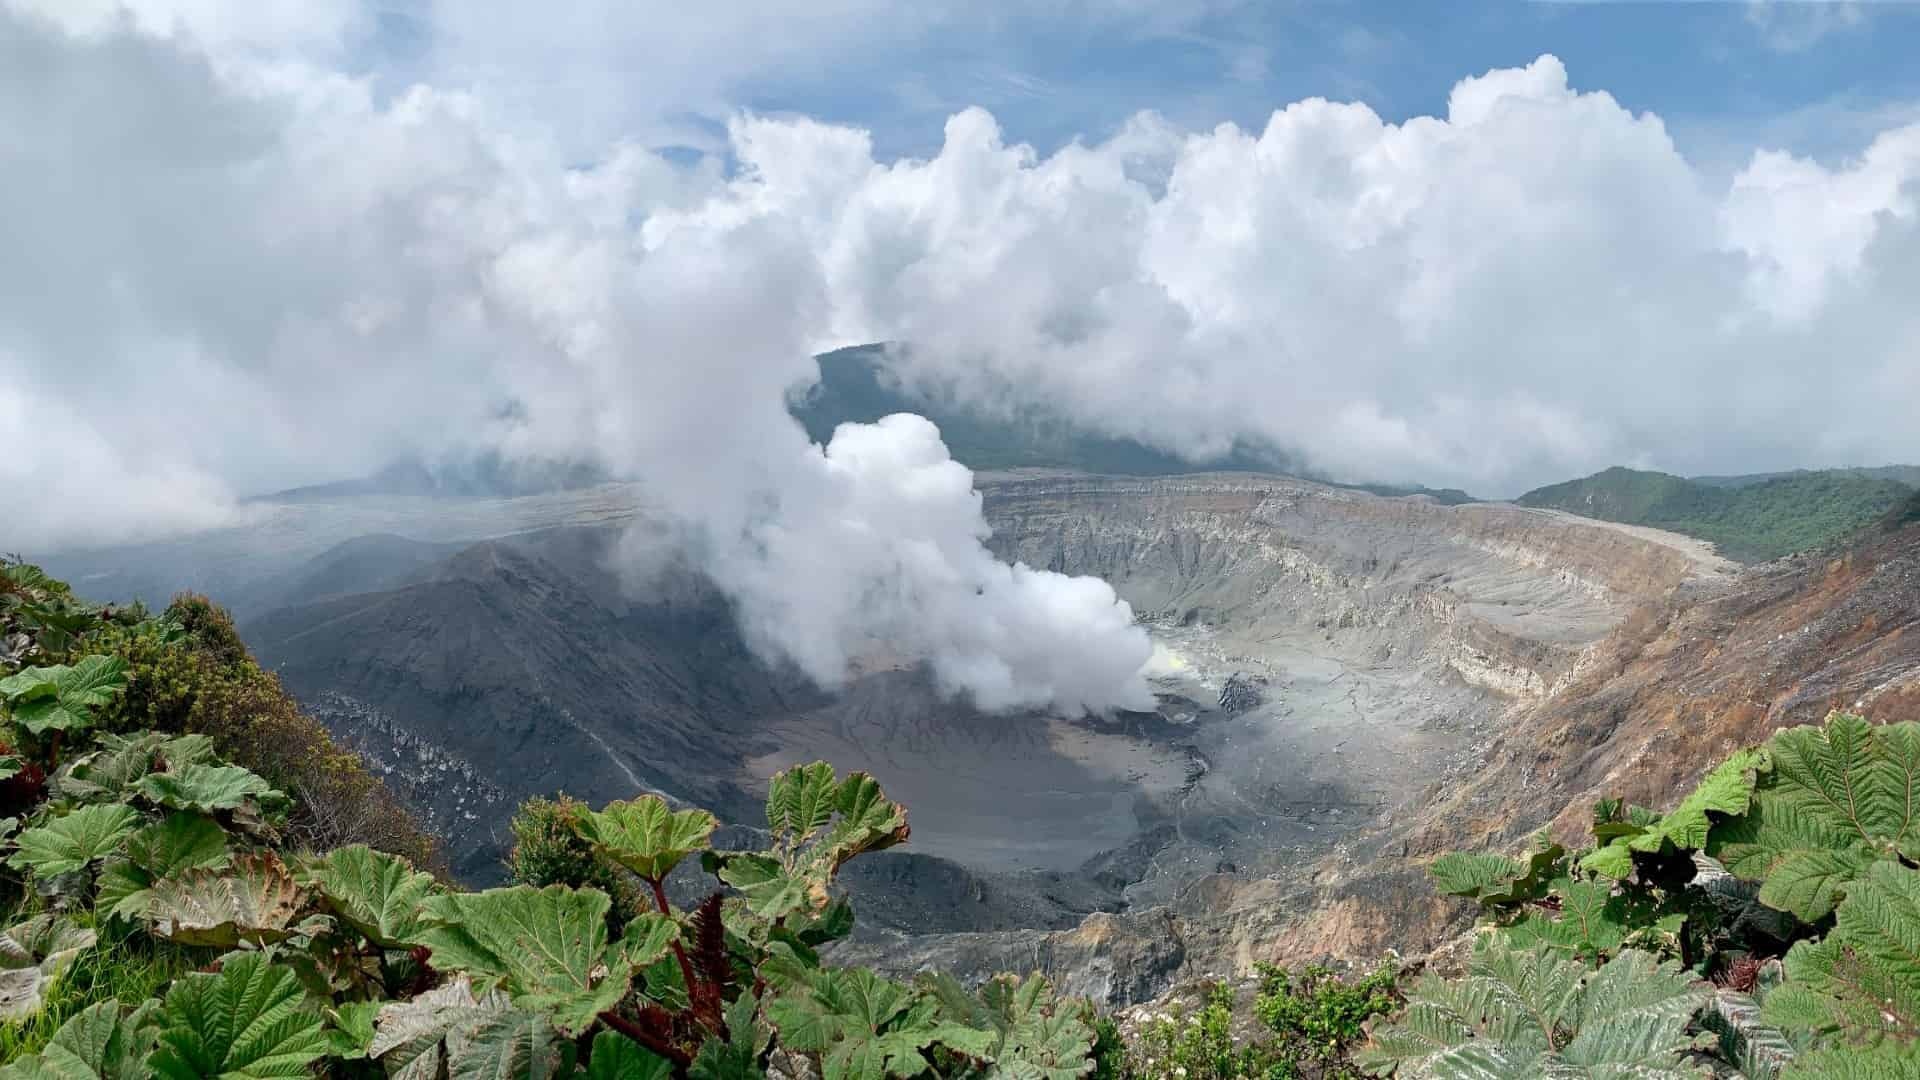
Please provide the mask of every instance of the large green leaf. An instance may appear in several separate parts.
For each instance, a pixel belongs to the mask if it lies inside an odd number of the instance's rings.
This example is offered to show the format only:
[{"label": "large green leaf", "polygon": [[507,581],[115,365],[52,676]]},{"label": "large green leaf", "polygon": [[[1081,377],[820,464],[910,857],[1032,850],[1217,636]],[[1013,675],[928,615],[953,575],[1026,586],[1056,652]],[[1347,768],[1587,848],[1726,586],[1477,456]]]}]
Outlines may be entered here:
[{"label": "large green leaf", "polygon": [[1920,1039],[1920,872],[1884,860],[1873,864],[1861,879],[1852,883],[1837,911],[1834,929],[1823,939],[1797,942],[1785,957],[1787,981],[1767,996],[1766,1016],[1786,1028],[1837,1033],[1852,1044],[1869,1044],[1889,1040],[1910,1044]]},{"label": "large green leaf", "polygon": [[61,669],[57,667],[30,667],[0,680],[0,699],[14,704],[54,696],[59,688],[58,674]]},{"label": "large green leaf", "polygon": [[1561,873],[1560,864],[1566,853],[1561,844],[1541,843],[1525,859],[1514,859],[1490,853],[1449,853],[1436,858],[1428,868],[1442,892],[1479,900],[1486,905],[1512,904],[1544,895],[1550,882]]},{"label": "large green leaf", "polygon": [[1715,820],[1709,813],[1729,817],[1747,813],[1760,778],[1770,767],[1769,755],[1763,750],[1741,750],[1712,770],[1682,802],[1664,816],[1637,816],[1637,821],[1596,825],[1596,836],[1604,842],[1580,861],[1581,868],[1619,881],[1631,875],[1634,868],[1632,852],[1652,854],[1704,850],[1708,845],[1710,829]]},{"label": "large green leaf", "polygon": [[1766,747],[1772,766],[1755,789],[1750,810],[1745,815],[1714,826],[1707,850],[1738,877],[1761,882],[1761,902],[1812,923],[1830,914],[1849,885],[1878,860],[1920,857],[1920,724],[1910,722],[1876,727],[1858,716],[1835,712],[1822,727],[1793,728],[1777,733]]},{"label": "large green leaf", "polygon": [[610,1031],[601,1031],[594,1038],[582,1080],[669,1080],[673,1071],[672,1064],[623,1035]]},{"label": "large green leaf", "polygon": [[184,944],[230,948],[242,942],[257,944],[279,941],[291,936],[307,902],[307,891],[299,885],[276,853],[269,850],[237,856],[225,869],[199,868],[154,883],[146,905],[154,934]]},{"label": "large green leaf", "polygon": [[[771,781],[767,813],[773,844],[769,852],[710,852],[702,859],[709,870],[742,892],[754,913],[772,922],[796,915],[814,918],[828,911],[833,901],[829,886],[845,861],[863,852],[882,849],[907,840],[909,832],[905,810],[888,800],[870,775],[856,772],[826,790],[831,768],[819,763],[783,771]],[[829,809],[823,820],[823,803]]]},{"label": "large green leaf", "polygon": [[101,864],[94,901],[96,914],[103,920],[143,920],[148,914],[152,886],[155,879],[145,871],[124,859],[111,859]]},{"label": "large green leaf", "polygon": [[0,695],[10,699],[14,722],[35,735],[54,730],[75,730],[89,726],[92,722],[91,709],[108,703],[126,687],[127,661],[117,656],[91,655],[70,667],[65,665],[27,670],[0,681]]},{"label": "large green leaf", "polygon": [[135,920],[148,917],[152,886],[159,880],[197,869],[220,869],[230,862],[226,833],[215,822],[197,813],[177,812],[132,834],[126,844],[126,858],[109,860],[102,866],[94,909],[112,918]]},{"label": "large green leaf", "polygon": [[1683,1058],[1692,1045],[1686,1027],[1708,998],[1676,968],[1638,950],[1626,950],[1594,972],[1548,948],[1514,949],[1497,934],[1480,942],[1465,978],[1449,982],[1429,975],[1415,986],[1400,1020],[1377,1031],[1358,1061],[1376,1072],[1387,1070],[1406,1080],[1532,1080],[1539,1077],[1638,1077],[1654,1080],[1699,1075]]},{"label": "large green leaf", "polygon": [[816,906],[816,898],[823,905],[827,898],[824,880],[819,882],[791,871],[777,857],[756,853],[729,853],[716,860],[717,874],[723,881],[739,890],[753,912],[765,919],[776,920]]},{"label": "large green leaf", "polygon": [[1558,909],[1530,908],[1501,929],[1511,944],[1522,949],[1538,943],[1573,954],[1581,959],[1598,959],[1613,955],[1626,945],[1637,944],[1657,952],[1677,949],[1678,936],[1687,918],[1684,913],[1667,911],[1644,891],[1618,890],[1611,883],[1563,877],[1553,881],[1548,894]]},{"label": "large green leaf", "polygon": [[216,822],[202,815],[188,812],[176,812],[135,832],[128,838],[126,849],[128,860],[158,878],[200,868],[216,868],[226,865],[230,859],[225,833]]},{"label": "large green leaf", "polygon": [[96,939],[94,931],[78,927],[60,915],[39,915],[13,926],[0,935],[0,1019],[17,1019],[37,1013],[42,1006],[44,993],[82,951],[93,946]]},{"label": "large green leaf", "polygon": [[324,1020],[308,1004],[294,972],[271,963],[265,955],[254,953],[230,957],[218,973],[194,973],[183,976],[168,990],[160,1014],[159,1044],[150,1061],[153,1075],[171,1080],[202,1080],[213,1077],[235,1080],[275,1077],[304,1077],[327,1050]]},{"label": "large green leaf", "polygon": [[805,984],[770,1000],[765,1009],[785,1047],[821,1055],[824,1080],[884,1080],[888,1077],[917,1077],[928,1069],[927,1049],[939,1043],[971,1055],[985,1053],[995,1042],[992,1034],[943,1019],[939,1001],[864,969],[821,969],[808,974]]},{"label": "large green leaf", "polygon": [[1047,980],[1037,974],[1024,979],[1004,974],[988,981],[975,996],[949,976],[941,974],[922,977],[922,985],[939,1001],[944,1024],[937,1029],[942,1042],[973,1057],[994,1063],[1000,1074],[1044,1080],[1072,1080],[1092,1070],[1095,1032],[1083,1021],[1081,1003],[1056,1001]]},{"label": "large green leaf", "polygon": [[489,1014],[474,1022],[449,1030],[446,1041],[449,1075],[467,1080],[543,1080],[571,1073],[575,1050],[571,1040],[562,1036],[544,1013],[514,1008]]},{"label": "large green leaf", "polygon": [[608,944],[605,918],[611,902],[604,892],[556,885],[541,889],[522,885],[470,894],[452,893],[428,897],[424,905],[432,924],[421,931],[417,940],[432,950],[432,964],[441,971],[466,971],[482,983],[503,988],[520,1008],[551,1013],[557,1027],[571,1038],[591,1026],[597,1016],[625,996],[635,972],[663,956],[678,933],[678,925],[664,916],[649,912],[628,923],[623,940]]},{"label": "large green leaf", "polygon": [[602,811],[584,814],[577,825],[581,836],[603,853],[644,878],[657,881],[664,878],[686,855],[705,849],[718,822],[711,813],[696,809],[673,812],[662,797],[646,794],[634,800],[612,802]]},{"label": "large green leaf", "polygon": [[93,862],[116,852],[141,821],[140,815],[130,807],[118,804],[102,804],[80,808],[45,825],[26,830],[17,837],[18,850],[8,861],[14,868],[31,869],[36,876],[49,878],[83,869]]},{"label": "large green leaf", "polygon": [[767,804],[767,817],[770,830],[790,846],[803,843],[831,821],[835,811],[840,786],[830,764],[820,761],[779,772],[770,782]]},{"label": "large green leaf", "polygon": [[385,1003],[377,1000],[347,1002],[327,1010],[330,1025],[328,1030],[329,1056],[352,1060],[367,1058],[369,1048],[377,1033],[375,1026],[379,1012]]},{"label": "large green leaf", "polygon": [[435,888],[432,875],[415,871],[405,859],[358,845],[333,850],[321,863],[314,878],[334,912],[379,947],[392,948],[415,939],[422,929],[423,903]]},{"label": "large green leaf", "polygon": [[366,1050],[367,1056],[380,1061],[393,1080],[436,1080],[445,1074],[448,1056],[445,1041],[450,1032],[475,1024],[489,1016],[511,1008],[507,995],[493,990],[476,997],[469,977],[461,975],[444,985],[421,993],[409,1000],[391,1002],[380,1006],[375,1022],[376,1031]]},{"label": "large green leaf", "polygon": [[129,1014],[118,1002],[109,1000],[86,1008],[66,1021],[39,1054],[18,1060],[0,1071],[0,1080],[146,1080],[150,1075],[146,1062],[158,1031],[150,1022],[157,1003],[150,1003]]},{"label": "large green leaf", "polygon": [[1698,986],[1673,962],[1662,963],[1652,953],[1627,949],[1588,978],[1581,994],[1575,1038],[1558,1052],[1565,1064],[1598,1072],[1650,1071],[1654,1075],[1667,1068],[1682,1076],[1694,1070],[1678,1067],[1676,1059],[1692,1042],[1688,1035],[1688,1025],[1710,998],[1710,992]]},{"label": "large green leaf", "polygon": [[1800,1055],[1789,1037],[1776,1026],[1763,1020],[1761,1004],[1752,995],[1720,986],[1700,1018],[1701,1026],[1716,1036],[1721,1057],[1737,1066],[1748,1080],[1778,1080],[1783,1070]]},{"label": "large green leaf", "polygon": [[60,769],[54,780],[54,786],[62,796],[89,801],[100,801],[118,796],[130,789],[142,778],[157,769],[181,769],[188,765],[205,762],[213,757],[212,742],[207,736],[197,734],[171,737],[159,732],[143,731],[125,735],[103,732],[98,737],[98,749],[73,759]]},{"label": "large green leaf", "polygon": [[1800,1059],[1786,1076],[1786,1080],[1920,1080],[1920,1056],[1909,1047],[1881,1046],[1868,1050],[1837,1048],[1820,1051]]},{"label": "large green leaf", "polygon": [[269,808],[285,805],[288,799],[259,776],[240,766],[194,763],[170,772],[148,774],[135,785],[135,790],[148,800],[168,808],[206,813],[241,808],[251,802]]},{"label": "large green leaf", "polygon": [[886,798],[879,784],[866,772],[854,772],[842,781],[836,799],[836,818],[827,830],[816,851],[816,857],[830,860],[829,872],[837,871],[847,860],[860,853],[891,847],[908,839],[910,832],[904,808]]}]

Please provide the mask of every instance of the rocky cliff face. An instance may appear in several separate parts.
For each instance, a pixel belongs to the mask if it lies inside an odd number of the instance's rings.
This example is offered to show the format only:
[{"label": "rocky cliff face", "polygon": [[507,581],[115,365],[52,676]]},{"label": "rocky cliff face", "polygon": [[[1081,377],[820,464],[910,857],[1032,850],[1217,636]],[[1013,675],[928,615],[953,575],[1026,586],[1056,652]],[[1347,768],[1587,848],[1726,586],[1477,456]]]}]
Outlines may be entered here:
[{"label": "rocky cliff face", "polygon": [[1633,605],[1692,583],[1724,580],[1733,570],[1701,544],[1651,530],[1612,527],[1566,515],[1497,504],[1446,506],[1421,497],[1386,498],[1279,477],[1235,473],[1138,480],[1043,474],[988,474],[982,484],[997,552],[1050,570],[1101,575],[1148,616],[1206,622],[1235,632],[1313,629],[1333,645],[1360,653],[1404,642],[1502,690],[1539,692],[1565,672],[1584,647],[1609,632]]}]

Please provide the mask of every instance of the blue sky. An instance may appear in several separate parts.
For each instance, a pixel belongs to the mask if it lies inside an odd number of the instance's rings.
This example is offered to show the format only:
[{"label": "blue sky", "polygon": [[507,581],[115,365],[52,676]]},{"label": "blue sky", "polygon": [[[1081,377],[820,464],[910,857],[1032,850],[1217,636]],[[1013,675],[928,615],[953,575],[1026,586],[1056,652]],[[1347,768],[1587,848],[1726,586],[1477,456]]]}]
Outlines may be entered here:
[{"label": "blue sky", "polygon": [[[944,117],[970,104],[991,108],[1011,137],[1048,151],[1075,137],[1098,140],[1139,110],[1154,109],[1188,129],[1229,121],[1257,129],[1276,106],[1314,96],[1363,101],[1390,120],[1444,111],[1447,92],[1463,76],[1526,63],[1544,52],[1561,57],[1577,87],[1606,89],[1630,109],[1658,112],[1695,163],[1715,172],[1731,170],[1761,144],[1830,160],[1858,151],[1872,133],[1920,114],[1920,2],[1478,2],[1280,3],[1198,0],[1151,5],[1093,0],[1023,5],[917,5],[909,16],[849,3],[797,17],[780,5],[728,4],[705,9],[768,7],[735,14],[734,38],[681,34],[671,21],[696,16],[584,6],[547,46],[481,42],[485,29],[448,27],[447,10],[388,0],[374,33],[356,46],[361,64],[394,80],[484,84],[490,93],[569,99],[584,143],[634,135],[657,146],[718,135],[729,109],[798,113],[872,129],[880,156],[924,156],[937,150]],[[663,49],[707,77],[653,80]],[[792,47],[755,54],[742,38],[794,39]],[[541,28],[505,28],[500,36],[540,40]]]}]

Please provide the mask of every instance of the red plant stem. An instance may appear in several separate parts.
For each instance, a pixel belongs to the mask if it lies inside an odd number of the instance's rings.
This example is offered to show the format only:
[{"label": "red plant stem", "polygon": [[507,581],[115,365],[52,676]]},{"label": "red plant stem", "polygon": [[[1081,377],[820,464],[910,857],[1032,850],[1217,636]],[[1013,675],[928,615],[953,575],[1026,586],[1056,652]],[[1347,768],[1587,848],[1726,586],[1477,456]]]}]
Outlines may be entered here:
[{"label": "red plant stem", "polygon": [[[696,976],[690,961],[677,937],[670,944],[682,973],[690,1001],[702,1001],[702,985]],[[672,910],[664,889],[662,880],[657,878],[645,878],[653,892],[657,906],[661,914],[672,919]]]},{"label": "red plant stem", "polygon": [[681,1048],[611,1010],[606,1010],[597,1015],[600,1021],[658,1055],[675,1065],[675,1076],[685,1076],[687,1067],[692,1063],[692,1057]]}]

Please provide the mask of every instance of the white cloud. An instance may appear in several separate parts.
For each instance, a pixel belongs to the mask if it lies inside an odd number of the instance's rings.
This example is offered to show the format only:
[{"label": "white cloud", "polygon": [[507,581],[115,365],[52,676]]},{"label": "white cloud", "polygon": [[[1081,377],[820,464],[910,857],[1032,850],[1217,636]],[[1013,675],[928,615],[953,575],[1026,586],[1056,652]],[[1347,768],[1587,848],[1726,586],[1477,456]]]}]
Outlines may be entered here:
[{"label": "white cloud", "polygon": [[350,35],[364,28],[369,15],[360,0],[250,0],[238,4],[223,0],[0,0],[0,6],[29,17],[48,21],[75,35],[98,37],[115,34],[129,28],[158,37],[188,41],[218,52],[236,50],[275,56],[306,53],[327,54],[338,50]]},{"label": "white cloud", "polygon": [[803,223],[826,264],[836,331],[845,338],[912,341],[909,370],[964,397],[1036,396],[1099,427],[1201,456],[1253,437],[1301,450],[1316,464],[1352,478],[1405,478],[1504,494],[1626,460],[1701,471],[1920,458],[1920,433],[1906,418],[1915,403],[1916,309],[1914,182],[1920,175],[1920,127],[1887,131],[1860,160],[1834,167],[1762,153],[1729,184],[1711,182],[1679,154],[1657,116],[1631,114],[1605,93],[1576,93],[1555,58],[1461,81],[1444,116],[1389,125],[1365,106],[1308,100],[1275,112],[1264,129],[1179,133],[1146,118],[1108,145],[1070,147],[1048,158],[1002,140],[992,117],[975,109],[953,117],[940,153],[928,161],[872,162],[858,133],[792,120],[742,120],[732,138],[747,171],[699,220],[747,211]]},{"label": "white cloud", "polygon": [[930,657],[936,679],[949,691],[966,690],[986,709],[1051,701],[1072,708],[1119,704],[1148,709],[1153,701],[1138,676],[1150,653],[1128,610],[1102,581],[996,562],[982,545],[988,533],[970,471],[951,460],[933,425],[919,416],[900,413],[873,424],[843,424],[826,447],[808,450],[778,486],[779,512],[753,531],[754,544],[721,553],[718,575],[747,595],[772,601],[747,605],[747,628],[764,644],[787,654],[822,682],[835,678],[861,652]]},{"label": "white cloud", "polygon": [[942,685],[994,708],[1049,705],[1067,710],[1151,703],[1139,674],[1149,646],[1109,586],[995,563],[970,476],[917,417],[843,429],[823,451],[785,413],[785,390],[815,374],[808,346],[827,326],[826,282],[800,222],[744,212],[677,225],[673,208],[701,206],[720,181],[711,165],[678,166],[627,146],[590,170],[565,167],[552,144],[505,134],[471,96],[419,87],[382,104],[358,81],[289,68],[260,72],[210,63],[196,42],[131,30],[65,29],[0,13],[0,129],[0,173],[11,177],[0,220],[13,245],[0,274],[0,467],[11,506],[0,549],[98,542],[235,521],[234,491],[365,471],[396,455],[494,446],[515,455],[594,461],[639,481],[737,606],[755,644],[830,683],[866,648],[929,662]]}]

